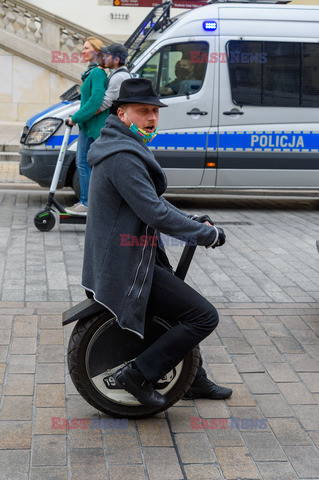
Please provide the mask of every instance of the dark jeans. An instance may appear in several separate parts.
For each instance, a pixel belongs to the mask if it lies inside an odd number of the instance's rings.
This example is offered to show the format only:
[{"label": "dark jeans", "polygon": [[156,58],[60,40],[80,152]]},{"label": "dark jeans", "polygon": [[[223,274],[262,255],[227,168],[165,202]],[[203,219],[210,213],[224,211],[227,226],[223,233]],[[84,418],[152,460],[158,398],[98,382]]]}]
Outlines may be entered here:
[{"label": "dark jeans", "polygon": [[[197,345],[215,329],[218,323],[218,314],[214,306],[187,284],[168,271],[156,265],[154,272],[153,281],[148,304],[146,318],[150,318],[155,315],[169,322],[180,322],[169,330],[139,356],[135,360],[136,365],[141,372],[148,380],[155,381],[159,379],[179,363],[191,349]],[[201,376],[206,374],[201,366],[198,375]]]}]

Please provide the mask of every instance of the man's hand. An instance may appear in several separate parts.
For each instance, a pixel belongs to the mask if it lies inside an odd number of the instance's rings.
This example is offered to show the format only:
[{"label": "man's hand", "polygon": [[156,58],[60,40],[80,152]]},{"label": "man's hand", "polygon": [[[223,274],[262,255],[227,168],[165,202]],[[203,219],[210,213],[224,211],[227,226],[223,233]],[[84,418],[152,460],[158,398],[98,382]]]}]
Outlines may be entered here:
[{"label": "man's hand", "polygon": [[209,216],[205,214],[206,215],[196,216],[198,215],[191,216],[191,220],[192,219],[200,223],[207,223],[207,221],[210,225],[214,225],[214,223]]},{"label": "man's hand", "polygon": [[208,215],[196,216],[198,215],[188,215],[188,217],[200,223],[205,223],[208,225],[213,227],[216,233],[216,237],[213,243],[205,247],[207,248],[211,247],[213,248],[218,247],[224,245],[226,240],[226,236],[223,229],[219,227],[214,226],[214,223]]},{"label": "man's hand", "polygon": [[219,227],[213,227],[217,230],[218,234],[217,240],[212,246],[212,248],[218,247],[224,245],[226,240],[226,236],[223,229]]}]

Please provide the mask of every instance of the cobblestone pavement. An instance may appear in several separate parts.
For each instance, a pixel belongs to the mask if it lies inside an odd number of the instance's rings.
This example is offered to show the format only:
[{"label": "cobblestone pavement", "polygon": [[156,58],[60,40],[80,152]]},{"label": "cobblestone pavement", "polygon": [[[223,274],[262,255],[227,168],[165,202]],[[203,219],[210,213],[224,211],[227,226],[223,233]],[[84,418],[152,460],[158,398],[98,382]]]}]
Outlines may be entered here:
[{"label": "cobblestone pavement", "polygon": [[[1,385],[0,420],[0,480],[88,480],[185,480],[272,480],[319,479],[319,255],[314,244],[319,234],[318,200],[235,198],[174,198],[174,203],[188,212],[207,213],[227,232],[227,244],[222,248],[213,250],[197,249],[187,280],[218,307],[221,321],[216,332],[203,342],[202,347],[206,367],[212,379],[234,389],[234,395],[227,401],[181,401],[166,412],[151,419],[114,423],[87,404],[71,385],[65,362],[66,347],[72,326],[61,329],[61,312],[84,298],[80,283],[85,226],[57,225],[51,232],[41,233],[33,225],[33,217],[46,202],[47,192],[0,190],[0,381]],[[170,242],[168,249],[172,263],[176,264],[182,248]],[[58,193],[58,200],[71,205],[75,197],[68,193]],[[76,428],[67,428],[63,419],[83,419]]]}]

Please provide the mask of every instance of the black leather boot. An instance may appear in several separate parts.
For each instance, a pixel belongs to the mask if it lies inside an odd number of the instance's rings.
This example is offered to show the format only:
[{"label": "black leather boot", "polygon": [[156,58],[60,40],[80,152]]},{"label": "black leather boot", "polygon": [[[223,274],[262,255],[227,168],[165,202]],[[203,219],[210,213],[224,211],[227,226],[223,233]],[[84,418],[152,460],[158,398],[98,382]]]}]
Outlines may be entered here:
[{"label": "black leather boot", "polygon": [[166,398],[155,390],[151,382],[145,378],[142,374],[132,362],[128,364],[113,375],[116,385],[124,389],[130,393],[143,405],[149,407],[160,407],[164,405],[166,401]]},{"label": "black leather boot", "polygon": [[181,399],[187,400],[199,398],[205,398],[218,400],[219,399],[225,399],[230,397],[232,393],[232,389],[220,386],[216,384],[211,381],[206,377],[202,377],[201,379],[195,380],[189,389],[184,395]]}]

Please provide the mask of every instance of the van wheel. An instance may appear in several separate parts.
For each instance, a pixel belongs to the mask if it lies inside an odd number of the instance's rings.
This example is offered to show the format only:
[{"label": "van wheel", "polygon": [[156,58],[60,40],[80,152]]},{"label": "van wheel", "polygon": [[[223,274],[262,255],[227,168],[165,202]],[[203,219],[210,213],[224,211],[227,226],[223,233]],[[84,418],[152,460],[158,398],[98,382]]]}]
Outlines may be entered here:
[{"label": "van wheel", "polygon": [[81,193],[80,188],[78,171],[75,167],[75,171],[73,172],[72,181],[72,189],[73,189],[76,196],[79,201]]}]

